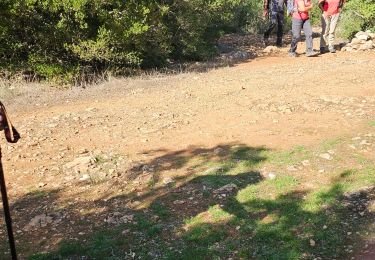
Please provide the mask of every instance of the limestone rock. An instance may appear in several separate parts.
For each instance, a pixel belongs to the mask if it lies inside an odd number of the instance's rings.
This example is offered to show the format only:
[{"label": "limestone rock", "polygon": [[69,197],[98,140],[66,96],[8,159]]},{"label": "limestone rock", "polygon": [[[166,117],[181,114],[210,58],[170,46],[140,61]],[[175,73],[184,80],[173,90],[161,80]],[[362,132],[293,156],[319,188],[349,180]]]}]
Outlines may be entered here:
[{"label": "limestone rock", "polygon": [[263,50],[263,54],[264,53],[268,54],[275,53],[279,52],[279,49],[275,46],[268,46]]},{"label": "limestone rock", "polygon": [[369,33],[361,31],[359,32],[355,35],[356,38],[362,40],[366,41],[370,39]]},{"label": "limestone rock", "polygon": [[77,158],[70,162],[66,164],[65,163],[65,167],[68,169],[71,169],[76,167],[87,166],[91,165],[96,162],[95,158],[94,158],[90,156],[84,156],[86,157],[81,157]]},{"label": "limestone rock", "polygon": [[236,190],[238,190],[238,186],[235,184],[232,183],[225,185],[218,189],[212,192],[215,194],[228,193],[232,192]]},{"label": "limestone rock", "polygon": [[373,48],[374,48],[374,44],[372,40],[370,40],[366,42],[360,46],[359,50],[365,50],[363,51],[369,50]]}]

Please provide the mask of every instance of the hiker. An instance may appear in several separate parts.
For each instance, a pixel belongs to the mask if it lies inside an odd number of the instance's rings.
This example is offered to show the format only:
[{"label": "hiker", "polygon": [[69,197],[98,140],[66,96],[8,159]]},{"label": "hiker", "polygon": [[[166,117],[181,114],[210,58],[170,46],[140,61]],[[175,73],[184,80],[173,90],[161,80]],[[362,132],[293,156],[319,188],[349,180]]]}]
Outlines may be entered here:
[{"label": "hiker", "polygon": [[311,57],[316,56],[318,53],[313,50],[313,39],[312,34],[313,34],[311,25],[309,17],[309,12],[313,9],[313,4],[311,0],[293,0],[294,9],[291,13],[292,19],[292,38],[291,47],[289,52],[289,56],[296,57],[297,55],[296,53],[297,45],[301,38],[301,31],[303,28],[306,39],[306,56]]},{"label": "hiker", "polygon": [[277,39],[276,44],[277,48],[282,46],[283,31],[285,19],[284,18],[284,6],[286,6],[286,1],[288,0],[264,0],[264,8],[263,15],[265,18],[269,17],[269,23],[267,28],[263,36],[263,41],[266,46],[269,44],[268,39],[271,33],[276,26],[277,26]]},{"label": "hiker", "polygon": [[340,10],[344,4],[344,0],[319,0],[318,5],[322,12],[321,21],[322,27],[322,31],[320,39],[320,51],[323,55],[327,50],[327,42],[328,44],[328,50],[331,54],[336,52],[334,45],[336,27],[339,19],[340,14]]}]

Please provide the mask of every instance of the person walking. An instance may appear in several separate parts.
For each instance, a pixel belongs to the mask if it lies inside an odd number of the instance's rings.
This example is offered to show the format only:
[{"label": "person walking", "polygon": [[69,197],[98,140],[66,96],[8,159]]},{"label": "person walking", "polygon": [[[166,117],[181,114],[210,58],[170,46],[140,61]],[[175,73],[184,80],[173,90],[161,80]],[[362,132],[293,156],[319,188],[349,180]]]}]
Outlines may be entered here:
[{"label": "person walking", "polygon": [[312,34],[313,34],[311,25],[309,17],[309,13],[313,7],[313,3],[309,0],[294,0],[295,9],[292,13],[292,38],[291,47],[289,52],[289,56],[293,57],[297,56],[296,52],[297,48],[297,45],[301,38],[301,31],[303,28],[306,39],[306,57],[313,57],[319,54],[313,50],[313,39]]},{"label": "person walking", "polygon": [[322,31],[320,39],[320,51],[323,55],[327,50],[327,42],[328,44],[328,51],[332,53],[336,52],[334,45],[336,27],[340,16],[340,12],[342,7],[344,3],[344,0],[319,0],[318,5],[322,12],[321,21]]},{"label": "person walking", "polygon": [[269,44],[269,37],[271,33],[277,25],[277,35],[276,46],[281,48],[282,44],[283,32],[285,20],[284,16],[284,12],[287,0],[264,0],[264,8],[263,15],[265,18],[269,17],[269,23],[266,30],[265,31],[263,37],[263,41],[266,46]]}]

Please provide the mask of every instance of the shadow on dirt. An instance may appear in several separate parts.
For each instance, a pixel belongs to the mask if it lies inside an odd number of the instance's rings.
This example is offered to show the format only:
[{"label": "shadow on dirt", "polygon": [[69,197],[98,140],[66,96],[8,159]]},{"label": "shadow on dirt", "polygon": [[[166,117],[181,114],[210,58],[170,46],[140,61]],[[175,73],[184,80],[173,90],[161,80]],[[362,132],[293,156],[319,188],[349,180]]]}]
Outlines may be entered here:
[{"label": "shadow on dirt", "polygon": [[[15,202],[12,207],[16,215],[15,219],[17,230],[24,230],[16,235],[18,247],[22,257],[30,256],[30,259],[212,259],[216,258],[251,259],[255,258],[268,259],[311,259],[315,258],[328,259],[342,259],[351,252],[356,243],[361,243],[360,232],[366,229],[375,216],[373,211],[369,210],[370,204],[375,198],[375,188],[349,193],[343,191],[342,181],[346,178],[345,173],[328,188],[317,192],[293,189],[273,197],[264,187],[278,187],[278,180],[264,179],[257,169],[267,158],[267,149],[234,144],[226,144],[209,149],[193,148],[175,152],[150,151],[162,154],[143,164],[155,168],[155,172],[158,176],[157,183],[161,183],[163,171],[184,170],[184,174],[176,177],[173,182],[145,191],[141,194],[127,194],[90,201],[78,198],[63,200],[61,190],[51,190],[47,192],[29,194]],[[30,227],[30,217],[41,216],[36,225]],[[2,247],[1,260],[7,258],[4,242]],[[138,167],[132,169],[136,175]],[[148,204],[140,205],[147,200]]]}]

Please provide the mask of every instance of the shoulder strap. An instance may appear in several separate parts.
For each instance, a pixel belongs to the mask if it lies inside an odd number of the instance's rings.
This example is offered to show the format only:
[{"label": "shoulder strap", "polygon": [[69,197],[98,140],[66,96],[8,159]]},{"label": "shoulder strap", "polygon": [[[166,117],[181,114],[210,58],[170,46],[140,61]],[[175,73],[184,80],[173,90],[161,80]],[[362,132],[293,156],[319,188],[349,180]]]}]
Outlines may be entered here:
[{"label": "shoulder strap", "polygon": [[0,130],[4,130],[5,135],[6,139],[9,143],[15,143],[20,139],[20,135],[18,131],[13,126],[7,114],[5,107],[1,101],[0,103]]}]

